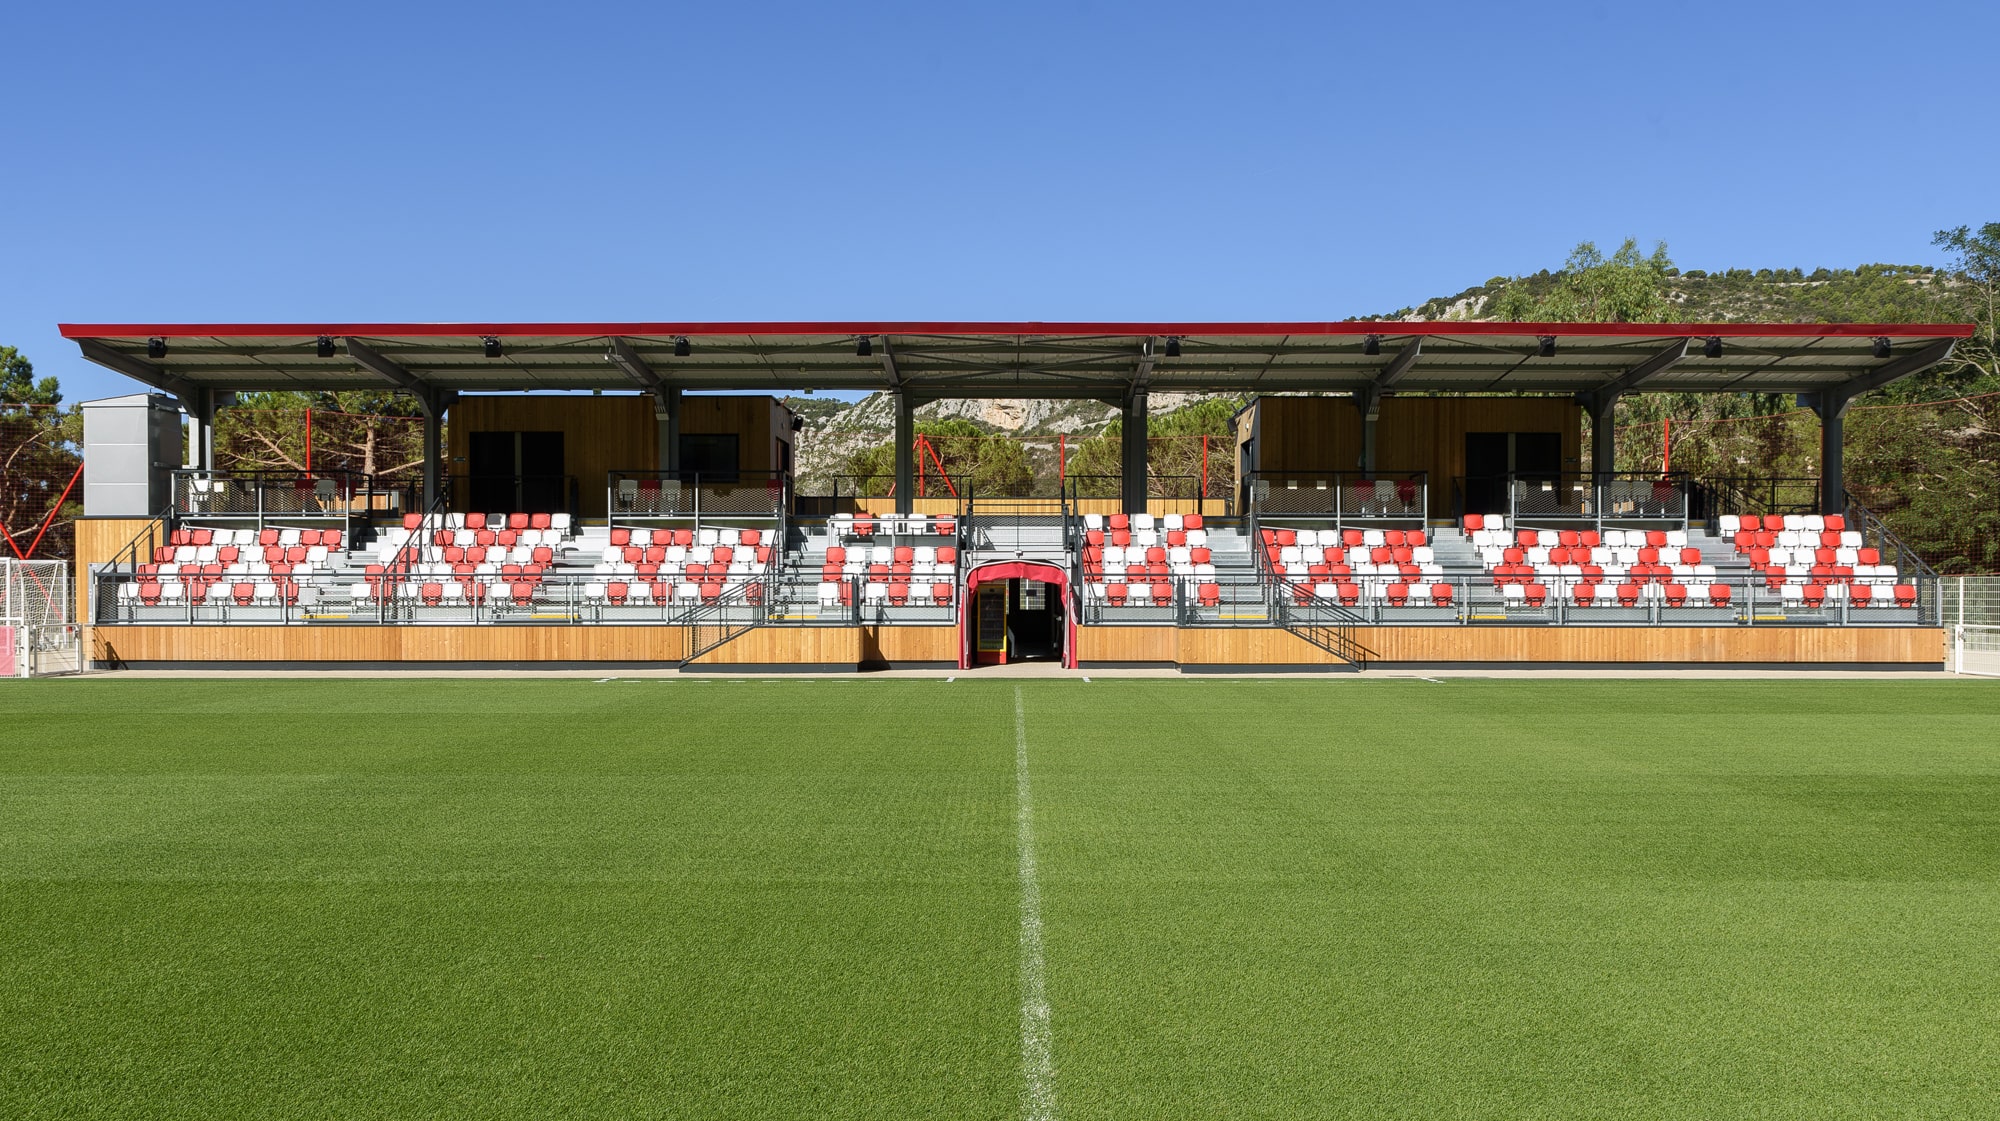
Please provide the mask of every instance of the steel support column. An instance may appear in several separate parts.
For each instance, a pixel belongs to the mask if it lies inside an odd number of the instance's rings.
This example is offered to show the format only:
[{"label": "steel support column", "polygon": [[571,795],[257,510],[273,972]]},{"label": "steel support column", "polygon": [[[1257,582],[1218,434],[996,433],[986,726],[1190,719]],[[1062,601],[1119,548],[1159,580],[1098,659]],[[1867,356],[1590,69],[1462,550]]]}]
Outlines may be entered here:
[{"label": "steel support column", "polygon": [[675,474],[680,468],[680,426],[682,393],[681,389],[664,387],[655,393],[655,405],[658,446],[656,456],[658,470]]},{"label": "steel support column", "polygon": [[1844,485],[1844,423],[1845,401],[1840,407],[1822,409],[1821,418],[1822,493],[1821,505],[1823,514],[1844,513],[1846,508]]},{"label": "steel support column", "polygon": [[914,442],[915,436],[913,415],[915,403],[909,391],[899,389],[893,393],[895,408],[894,461],[896,513],[907,514],[913,511],[915,476]]},{"label": "steel support column", "polygon": [[1617,398],[1613,396],[1600,396],[1586,402],[1585,406],[1590,416],[1592,443],[1592,472],[1599,477],[1611,475],[1615,470],[1615,426],[1613,422]]},{"label": "steel support column", "polygon": [[423,484],[424,488],[423,509],[427,512],[435,505],[441,490],[443,461],[441,441],[442,435],[442,411],[426,409],[423,418]]},{"label": "steel support column", "polygon": [[1143,513],[1147,510],[1148,488],[1148,457],[1147,394],[1140,392],[1129,395],[1123,403],[1121,439],[1121,491],[1126,513]]}]

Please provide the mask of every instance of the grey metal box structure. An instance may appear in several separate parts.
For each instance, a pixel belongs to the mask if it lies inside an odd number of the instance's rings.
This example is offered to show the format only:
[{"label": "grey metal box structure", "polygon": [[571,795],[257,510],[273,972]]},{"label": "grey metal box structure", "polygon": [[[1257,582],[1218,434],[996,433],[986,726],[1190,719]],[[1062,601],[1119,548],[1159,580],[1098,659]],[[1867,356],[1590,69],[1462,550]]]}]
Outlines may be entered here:
[{"label": "grey metal box structure", "polygon": [[171,503],[170,473],[181,465],[184,442],[180,409],[171,397],[147,393],[84,402],[84,512],[86,517],[154,517]]}]

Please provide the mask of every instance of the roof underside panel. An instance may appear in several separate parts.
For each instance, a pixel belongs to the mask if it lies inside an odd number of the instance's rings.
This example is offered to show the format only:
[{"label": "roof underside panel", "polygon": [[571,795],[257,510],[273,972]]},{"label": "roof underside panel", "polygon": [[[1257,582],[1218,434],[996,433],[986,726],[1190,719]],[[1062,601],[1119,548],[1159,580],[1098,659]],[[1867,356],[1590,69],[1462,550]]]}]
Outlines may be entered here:
[{"label": "roof underside panel", "polygon": [[[1393,392],[1588,392],[1652,365],[1651,374],[1627,387],[1646,391],[1804,392],[1911,374],[1943,358],[1968,325],[1525,324],[1400,322],[1319,324],[979,324],[399,325],[64,325],[86,356],[157,388],[250,391],[382,388],[391,381],[347,354],[350,339],[436,390],[468,392],[630,390],[661,384],[688,391],[880,390],[899,386],[922,397],[1122,397],[1137,388],[1244,393],[1359,390],[1392,370]],[[501,357],[485,358],[482,342],[489,335],[501,341]],[[322,334],[336,340],[333,357],[317,356]],[[165,356],[147,357],[150,338],[166,340]],[[1555,336],[1554,356],[1539,356],[1542,337]],[[1720,356],[1705,357],[1705,341],[1722,341]],[[1397,361],[1412,345],[1421,348],[1406,364]],[[1167,357],[1168,339],[1177,339],[1179,355]],[[675,355],[679,338],[687,339],[687,355]],[[872,353],[857,353],[864,335]]]}]

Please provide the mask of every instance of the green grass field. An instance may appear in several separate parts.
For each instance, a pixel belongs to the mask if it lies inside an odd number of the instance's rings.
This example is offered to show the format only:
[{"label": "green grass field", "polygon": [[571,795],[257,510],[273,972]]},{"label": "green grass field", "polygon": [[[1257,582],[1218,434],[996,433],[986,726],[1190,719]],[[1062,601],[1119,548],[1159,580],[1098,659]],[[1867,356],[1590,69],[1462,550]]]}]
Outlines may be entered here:
[{"label": "green grass field", "polygon": [[[290,1118],[545,1117],[1019,1118],[1049,1101],[1060,1118],[1800,1118],[2000,1116],[2000,685],[1962,682],[966,681],[50,681],[0,686],[0,1117]],[[1052,1079],[1023,1072],[1024,896],[1017,756],[1025,743]]]}]

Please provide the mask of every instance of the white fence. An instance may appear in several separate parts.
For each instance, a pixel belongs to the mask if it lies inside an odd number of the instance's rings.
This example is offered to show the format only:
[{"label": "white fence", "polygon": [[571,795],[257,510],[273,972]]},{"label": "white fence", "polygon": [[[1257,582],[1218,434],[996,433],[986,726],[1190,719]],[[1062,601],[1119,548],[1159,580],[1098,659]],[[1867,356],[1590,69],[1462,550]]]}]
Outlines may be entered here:
[{"label": "white fence", "polygon": [[0,561],[0,677],[27,677],[79,672],[83,668],[82,631],[71,618],[73,596],[68,561]]},{"label": "white fence", "polygon": [[1943,578],[1940,583],[1942,621],[1952,637],[1948,665],[1954,672],[2000,677],[2000,576],[1961,576]]}]

